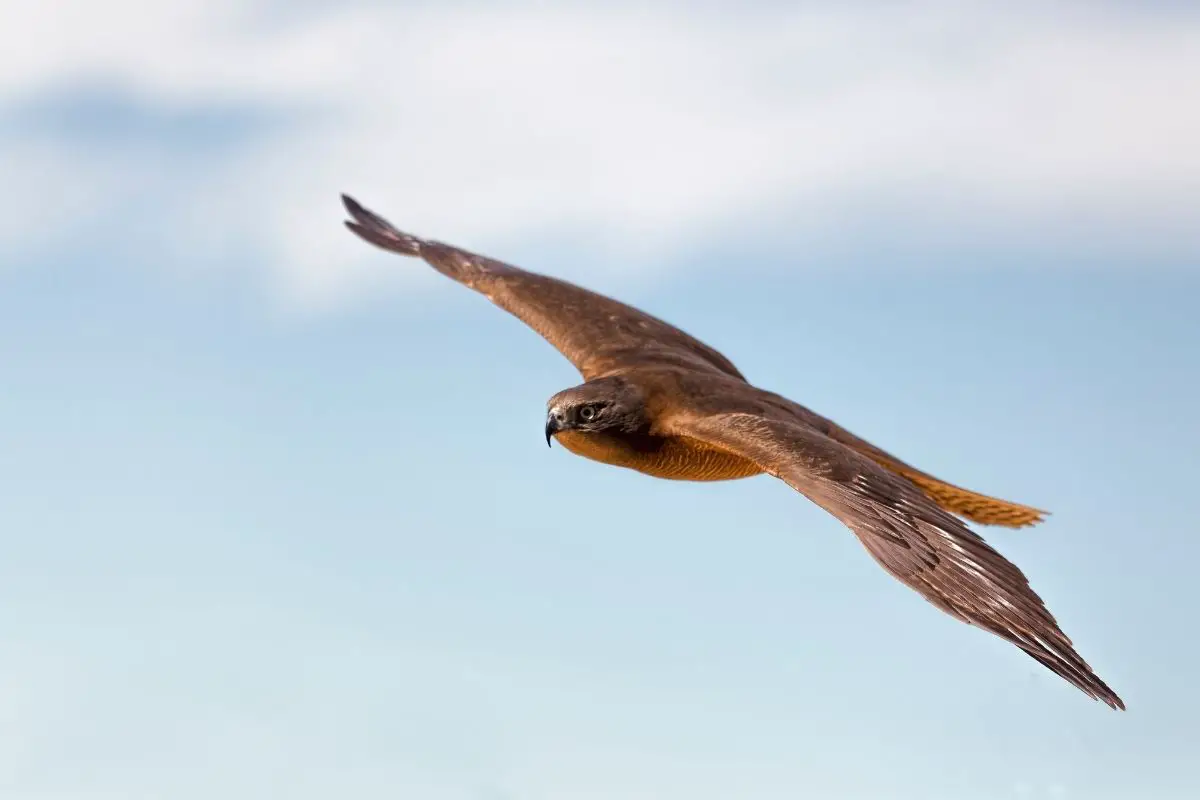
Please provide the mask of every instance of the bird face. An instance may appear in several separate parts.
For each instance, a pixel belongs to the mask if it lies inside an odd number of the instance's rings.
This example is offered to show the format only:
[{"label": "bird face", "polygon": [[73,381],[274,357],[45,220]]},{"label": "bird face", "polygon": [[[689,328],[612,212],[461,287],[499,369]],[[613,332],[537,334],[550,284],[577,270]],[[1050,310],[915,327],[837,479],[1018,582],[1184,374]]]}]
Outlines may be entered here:
[{"label": "bird face", "polygon": [[612,405],[605,400],[569,405],[553,405],[548,409],[545,427],[546,440],[549,445],[553,436],[560,431],[569,430],[584,432],[596,432],[606,428]]},{"label": "bird face", "polygon": [[557,393],[548,401],[545,428],[546,441],[549,446],[554,435],[563,431],[573,431],[581,433],[594,433],[610,431],[634,432],[644,427],[644,411],[641,395],[634,387],[615,379],[602,379]]}]

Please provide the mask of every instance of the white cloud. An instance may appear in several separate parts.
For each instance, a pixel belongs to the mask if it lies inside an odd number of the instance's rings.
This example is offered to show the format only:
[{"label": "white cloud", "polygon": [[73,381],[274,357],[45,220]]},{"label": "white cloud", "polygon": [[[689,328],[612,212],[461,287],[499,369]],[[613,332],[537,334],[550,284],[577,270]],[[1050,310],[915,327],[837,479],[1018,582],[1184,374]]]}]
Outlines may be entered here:
[{"label": "white cloud", "polygon": [[[338,191],[348,190],[407,229],[506,257],[525,243],[564,239],[634,263],[708,241],[785,232],[795,243],[849,235],[874,219],[932,239],[972,231],[1057,235],[1149,252],[1200,251],[1200,104],[1200,12],[1067,3],[780,4],[736,12],[618,4],[330,5],[284,13],[280,3],[223,0],[0,1],[7,24],[0,33],[0,115],[34,99],[82,85],[107,87],[158,110],[183,111],[245,107],[289,113],[288,122],[216,154],[195,156],[7,137],[0,167],[20,188],[5,203],[0,252],[38,249],[72,235],[71,226],[103,223],[140,238],[131,214],[157,213],[159,246],[204,261],[215,243],[245,242],[299,299],[330,298],[398,271],[349,239],[339,225]],[[570,266],[536,265],[570,275]]]}]

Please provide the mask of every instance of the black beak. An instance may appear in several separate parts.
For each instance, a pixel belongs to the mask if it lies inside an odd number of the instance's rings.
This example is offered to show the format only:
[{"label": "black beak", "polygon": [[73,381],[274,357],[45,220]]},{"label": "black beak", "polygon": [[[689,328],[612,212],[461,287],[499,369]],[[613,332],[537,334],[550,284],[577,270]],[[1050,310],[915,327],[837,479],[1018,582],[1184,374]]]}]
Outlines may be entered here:
[{"label": "black beak", "polygon": [[554,410],[548,412],[545,425],[545,436],[547,445],[550,446],[553,435],[563,428],[563,420],[561,412]]}]

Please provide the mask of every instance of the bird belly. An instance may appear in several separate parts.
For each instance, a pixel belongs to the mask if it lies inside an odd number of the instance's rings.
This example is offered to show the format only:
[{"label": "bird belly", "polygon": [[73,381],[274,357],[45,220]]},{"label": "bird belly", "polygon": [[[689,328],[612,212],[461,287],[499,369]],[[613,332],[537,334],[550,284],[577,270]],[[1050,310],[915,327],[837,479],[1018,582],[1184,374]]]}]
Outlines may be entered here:
[{"label": "bird belly", "polygon": [[635,470],[654,477],[673,480],[704,481],[732,480],[754,476],[763,472],[757,464],[738,455],[689,437],[657,437],[645,435],[616,435],[605,433],[582,433],[575,431],[564,431],[556,435],[556,440],[572,453],[596,461]]}]

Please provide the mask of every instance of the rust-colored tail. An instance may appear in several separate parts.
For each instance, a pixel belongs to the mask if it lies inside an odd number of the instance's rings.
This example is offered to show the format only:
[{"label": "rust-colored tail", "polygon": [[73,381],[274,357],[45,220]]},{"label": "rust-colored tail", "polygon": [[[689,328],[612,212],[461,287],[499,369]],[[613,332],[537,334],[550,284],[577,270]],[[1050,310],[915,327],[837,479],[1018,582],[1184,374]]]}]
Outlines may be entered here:
[{"label": "rust-colored tail", "polygon": [[981,524],[1020,528],[1042,522],[1049,512],[1043,510],[985,495],[948,483],[914,467],[830,421],[797,404],[791,404],[792,409],[803,415],[804,420],[835,440],[850,447],[888,469],[910,480],[920,488],[922,492],[942,508],[967,520]]},{"label": "rust-colored tail", "polygon": [[1042,521],[1048,512],[1035,508],[980,494],[943,481],[906,466],[888,465],[917,485],[925,494],[942,508],[968,520],[982,524],[1019,528],[1036,524]]}]

